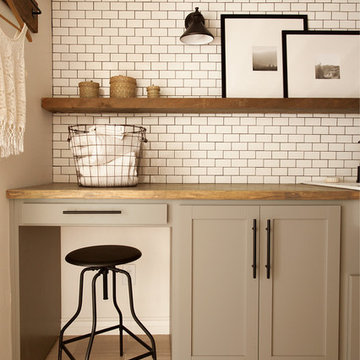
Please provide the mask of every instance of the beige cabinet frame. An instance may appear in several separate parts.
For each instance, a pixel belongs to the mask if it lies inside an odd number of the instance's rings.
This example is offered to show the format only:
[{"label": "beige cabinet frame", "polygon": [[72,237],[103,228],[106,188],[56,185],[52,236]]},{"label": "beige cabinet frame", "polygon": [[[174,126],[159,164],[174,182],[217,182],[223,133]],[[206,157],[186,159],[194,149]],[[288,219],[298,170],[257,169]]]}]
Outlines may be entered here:
[{"label": "beige cabinet frame", "polygon": [[[182,243],[175,266],[180,266],[182,274],[180,297],[182,319],[175,318],[180,327],[174,354],[182,353],[182,359],[211,360],[273,360],[289,360],[295,358],[299,360],[334,360],[338,358],[340,242],[340,206],[198,206],[182,206],[178,225],[182,227]],[[254,238],[252,230],[254,219],[257,223],[256,250],[253,242]],[[254,251],[256,251],[256,279],[253,272]],[[269,279],[265,266],[269,264]],[[268,264],[268,251],[271,256]]]}]

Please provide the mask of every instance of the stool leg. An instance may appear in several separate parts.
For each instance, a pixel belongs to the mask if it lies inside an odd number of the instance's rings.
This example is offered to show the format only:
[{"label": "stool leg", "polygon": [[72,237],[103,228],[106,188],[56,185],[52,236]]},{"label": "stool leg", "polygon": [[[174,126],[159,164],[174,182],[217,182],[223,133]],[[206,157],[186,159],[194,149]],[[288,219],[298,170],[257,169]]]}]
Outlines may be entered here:
[{"label": "stool leg", "polygon": [[107,268],[104,268],[104,271],[102,272],[103,278],[103,298],[104,300],[108,300],[108,272],[109,272]]},{"label": "stool leg", "polygon": [[104,269],[100,269],[94,276],[92,282],[92,329],[87,349],[86,353],[85,360],[88,360],[90,356],[91,349],[92,347],[96,329],[97,318],[96,305],[96,282],[97,278],[103,274]]},{"label": "stool leg", "polygon": [[119,333],[120,341],[120,356],[123,356],[123,318],[122,313],[118,305],[116,297],[116,273],[113,269],[112,271],[113,275],[113,302],[114,306],[117,311],[119,315],[119,329],[120,335]]},{"label": "stool leg", "polygon": [[138,325],[145,333],[148,337],[151,343],[152,351],[152,359],[156,360],[156,348],[155,341],[152,335],[151,334],[141,322],[138,318],[135,312],[133,299],[133,295],[132,282],[130,274],[126,271],[121,269],[115,268],[114,270],[125,275],[126,275],[128,282],[129,300],[131,315],[132,313],[133,318]]},{"label": "stool leg", "polygon": [[80,313],[82,307],[83,297],[83,289],[84,275],[86,271],[93,270],[90,268],[86,268],[81,271],[79,285],[79,290],[78,307],[75,313],[71,319],[67,322],[61,330],[60,332],[59,339],[58,360],[61,360],[62,358],[63,342],[63,338],[65,330],[69,327],[78,316]]}]

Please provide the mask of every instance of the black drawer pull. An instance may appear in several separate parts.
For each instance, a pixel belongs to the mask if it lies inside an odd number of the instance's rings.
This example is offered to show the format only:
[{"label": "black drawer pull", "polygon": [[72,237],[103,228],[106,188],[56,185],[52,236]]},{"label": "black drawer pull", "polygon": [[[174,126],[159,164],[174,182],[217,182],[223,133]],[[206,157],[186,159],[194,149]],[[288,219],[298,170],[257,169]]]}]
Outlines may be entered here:
[{"label": "black drawer pull", "polygon": [[97,210],[66,210],[62,212],[64,213],[63,214],[101,214],[120,214],[123,212],[120,210],[103,210],[105,211]]}]

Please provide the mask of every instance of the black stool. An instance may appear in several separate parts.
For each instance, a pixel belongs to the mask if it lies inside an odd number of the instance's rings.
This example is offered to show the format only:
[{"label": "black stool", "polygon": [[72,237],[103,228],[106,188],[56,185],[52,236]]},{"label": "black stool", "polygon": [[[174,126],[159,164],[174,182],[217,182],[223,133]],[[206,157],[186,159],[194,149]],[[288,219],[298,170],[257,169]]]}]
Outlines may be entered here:
[{"label": "black stool", "polygon": [[[85,360],[89,359],[92,346],[95,335],[116,329],[119,329],[120,335],[120,356],[123,356],[123,330],[127,333],[149,351],[145,353],[134,357],[128,360],[135,360],[142,359],[149,356],[156,360],[156,348],[154,338],[137,317],[135,313],[133,301],[132,283],[130,274],[124,270],[116,268],[116,265],[125,264],[136,260],[140,258],[142,254],[138,249],[129,246],[111,245],[104,245],[102,246],[94,246],[78,249],[69,253],[64,260],[71,264],[81,266],[87,266],[81,272],[80,276],[79,295],[78,308],[73,316],[60,331],[59,342],[58,360],[62,360],[62,351],[64,351],[71,360],[76,360],[65,345],[67,344],[90,337],[86,353]],[[83,298],[83,286],[84,274],[88,271],[97,271],[92,280],[92,329],[91,333],[63,341],[64,332],[78,316],[81,310]],[[108,274],[110,270],[113,274],[113,303],[119,315],[119,325],[117,325],[96,331],[96,322],[97,318],[96,305],[96,281],[99,276],[103,275],[103,299],[108,300]],[[126,275],[128,283],[130,310],[133,318],[138,325],[145,333],[151,342],[151,347],[123,325],[123,318],[116,299],[116,273],[120,273]]]}]

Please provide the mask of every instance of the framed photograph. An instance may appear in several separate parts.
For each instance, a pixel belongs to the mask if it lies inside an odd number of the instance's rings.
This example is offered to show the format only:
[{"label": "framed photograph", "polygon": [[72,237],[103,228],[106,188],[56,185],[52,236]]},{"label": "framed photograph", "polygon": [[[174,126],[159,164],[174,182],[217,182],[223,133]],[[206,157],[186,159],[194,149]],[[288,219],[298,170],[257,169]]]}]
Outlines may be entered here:
[{"label": "framed photograph", "polygon": [[245,15],[221,14],[221,39],[222,61],[222,97],[275,98],[279,98],[283,97],[282,30],[307,30],[307,15]]},{"label": "framed photograph", "polygon": [[283,53],[284,93],[284,97],[288,97],[355,98],[360,98],[360,31],[283,31],[282,35]]}]

